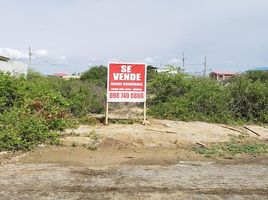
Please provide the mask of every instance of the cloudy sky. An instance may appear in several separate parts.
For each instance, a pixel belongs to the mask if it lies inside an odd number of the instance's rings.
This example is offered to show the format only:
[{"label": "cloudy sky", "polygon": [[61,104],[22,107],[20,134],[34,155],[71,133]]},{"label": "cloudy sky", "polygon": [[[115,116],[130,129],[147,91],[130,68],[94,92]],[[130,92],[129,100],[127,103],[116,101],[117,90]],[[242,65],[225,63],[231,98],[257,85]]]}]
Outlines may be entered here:
[{"label": "cloudy sky", "polygon": [[30,44],[33,54],[32,67],[44,73],[49,74],[55,72],[80,72],[96,64],[105,64],[110,60],[144,62],[157,66],[168,64],[181,65],[183,51],[185,55],[185,71],[198,72],[202,71],[203,60],[206,54],[209,69],[225,71],[238,71],[268,65],[268,0],[262,0],[44,0],[1,0],[0,17],[1,21],[0,42],[0,54],[8,56],[26,62],[28,48]]}]

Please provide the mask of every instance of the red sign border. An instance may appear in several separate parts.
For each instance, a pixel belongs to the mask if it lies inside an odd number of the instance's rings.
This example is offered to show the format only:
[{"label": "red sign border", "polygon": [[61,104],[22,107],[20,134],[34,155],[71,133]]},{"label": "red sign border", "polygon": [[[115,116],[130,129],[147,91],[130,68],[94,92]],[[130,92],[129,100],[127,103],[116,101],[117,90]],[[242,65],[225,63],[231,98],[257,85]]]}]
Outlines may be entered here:
[{"label": "red sign border", "polygon": [[[107,77],[107,87],[106,91],[107,89],[106,96],[107,100],[105,101],[110,102],[134,102],[132,103],[138,102],[136,103],[142,102],[146,102],[147,98],[147,65],[146,63],[138,62],[108,62]],[[145,70],[144,85],[144,97],[143,101],[108,101],[109,85],[110,66],[110,64],[121,64],[128,65],[126,64],[133,65],[143,65],[145,66]],[[132,91],[131,91],[129,92],[134,92]]]}]

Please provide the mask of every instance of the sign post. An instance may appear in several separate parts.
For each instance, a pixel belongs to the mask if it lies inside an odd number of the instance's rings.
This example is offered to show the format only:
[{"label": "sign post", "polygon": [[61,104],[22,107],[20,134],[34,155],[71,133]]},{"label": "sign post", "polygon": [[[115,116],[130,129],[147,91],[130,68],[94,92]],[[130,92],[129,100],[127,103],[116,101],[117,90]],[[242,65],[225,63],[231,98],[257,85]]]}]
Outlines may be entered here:
[{"label": "sign post", "polygon": [[144,123],[146,120],[146,86],[147,72],[147,68],[146,64],[142,63],[122,63],[112,62],[108,64],[107,83],[107,100],[106,105],[105,124],[108,124],[108,114],[109,102],[144,102]]}]

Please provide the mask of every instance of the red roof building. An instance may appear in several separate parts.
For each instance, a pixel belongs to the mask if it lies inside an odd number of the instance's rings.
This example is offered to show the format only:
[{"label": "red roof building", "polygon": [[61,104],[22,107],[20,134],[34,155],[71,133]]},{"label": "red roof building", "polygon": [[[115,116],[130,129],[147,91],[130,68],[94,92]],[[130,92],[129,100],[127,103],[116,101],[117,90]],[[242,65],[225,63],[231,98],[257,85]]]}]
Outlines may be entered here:
[{"label": "red roof building", "polygon": [[62,78],[68,75],[65,73],[54,73],[53,76]]},{"label": "red roof building", "polygon": [[218,81],[224,81],[229,79],[235,76],[236,74],[237,76],[237,73],[231,72],[222,72],[214,71],[210,73],[210,77],[213,78]]}]

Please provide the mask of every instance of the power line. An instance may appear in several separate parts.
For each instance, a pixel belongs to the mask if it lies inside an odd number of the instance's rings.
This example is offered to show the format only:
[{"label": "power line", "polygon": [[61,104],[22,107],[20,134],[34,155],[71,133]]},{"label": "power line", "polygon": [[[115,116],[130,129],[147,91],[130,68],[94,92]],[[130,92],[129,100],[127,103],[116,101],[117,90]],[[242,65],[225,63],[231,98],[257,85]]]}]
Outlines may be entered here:
[{"label": "power line", "polygon": [[[36,61],[44,63],[51,65],[56,65],[64,67],[68,67],[68,68],[75,65],[79,65],[88,66],[96,64],[96,65],[101,63],[100,62],[96,63],[96,61],[90,60],[86,60],[66,59],[66,60],[55,57],[45,57],[47,58],[41,57],[34,57],[31,50],[31,46],[29,46],[29,53],[28,51],[29,59],[29,65],[32,65],[32,61]],[[265,66],[266,65],[254,64],[216,64],[210,63],[210,67],[219,67],[226,68],[235,67],[252,68],[261,66]],[[186,60],[184,52],[182,54],[182,67],[184,68],[188,66],[196,66],[201,68],[202,67],[202,63],[187,63]],[[203,66],[203,75],[205,76],[207,72],[207,59],[205,55]],[[266,67],[268,65],[267,63]]]}]

